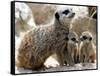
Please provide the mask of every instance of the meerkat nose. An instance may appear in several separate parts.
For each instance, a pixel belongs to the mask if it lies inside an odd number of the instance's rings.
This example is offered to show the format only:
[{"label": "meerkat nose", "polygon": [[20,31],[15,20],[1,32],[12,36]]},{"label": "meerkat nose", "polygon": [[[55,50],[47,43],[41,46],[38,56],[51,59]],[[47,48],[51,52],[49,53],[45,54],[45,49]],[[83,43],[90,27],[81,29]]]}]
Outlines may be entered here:
[{"label": "meerkat nose", "polygon": [[75,14],[76,13],[72,13],[73,17]]},{"label": "meerkat nose", "polygon": [[76,40],[76,44],[77,43],[80,41]]},{"label": "meerkat nose", "polygon": [[75,13],[71,13],[69,16],[69,18],[73,18],[75,15]]}]

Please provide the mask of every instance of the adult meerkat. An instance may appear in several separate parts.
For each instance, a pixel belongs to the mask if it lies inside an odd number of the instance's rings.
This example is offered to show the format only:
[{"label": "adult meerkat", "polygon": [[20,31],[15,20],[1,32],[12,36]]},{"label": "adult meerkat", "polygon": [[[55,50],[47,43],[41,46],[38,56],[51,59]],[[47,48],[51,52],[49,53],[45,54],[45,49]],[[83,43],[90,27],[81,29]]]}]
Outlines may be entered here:
[{"label": "adult meerkat", "polygon": [[68,34],[70,28],[70,24],[75,14],[71,9],[63,9],[61,10],[57,10],[54,15],[54,22],[53,24],[43,25],[45,26],[40,25],[42,26],[37,26],[26,33],[22,40],[20,45],[17,51],[18,51],[18,53],[16,59],[16,65],[17,67],[21,67],[25,68],[32,69],[34,70],[39,68],[42,67],[46,59],[51,55],[55,53],[57,54],[59,60],[58,60],[61,66],[62,64],[63,66],[63,57],[62,59],[63,54],[62,51],[63,53],[63,48],[66,42],[65,40],[66,36],[66,34]]},{"label": "adult meerkat", "polygon": [[74,64],[79,62],[78,59],[79,54],[78,49],[78,36],[74,31],[70,31],[68,35],[68,37],[66,37],[66,42],[67,40],[65,47],[63,54],[64,52],[64,60],[65,64],[73,65]]},{"label": "adult meerkat", "polygon": [[80,50],[79,48],[80,52],[80,62],[83,62],[81,63],[86,62],[90,62],[94,63],[96,58],[96,48],[93,42],[93,38],[92,34],[88,31],[85,32],[84,31],[80,37],[81,42],[80,45]]}]

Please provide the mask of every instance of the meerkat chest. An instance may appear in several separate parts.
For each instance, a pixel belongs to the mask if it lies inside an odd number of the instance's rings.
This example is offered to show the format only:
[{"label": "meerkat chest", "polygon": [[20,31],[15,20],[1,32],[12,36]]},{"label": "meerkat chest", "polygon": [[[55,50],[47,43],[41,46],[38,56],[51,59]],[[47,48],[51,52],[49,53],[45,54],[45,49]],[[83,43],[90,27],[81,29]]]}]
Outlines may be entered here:
[{"label": "meerkat chest", "polygon": [[77,49],[77,45],[75,44],[68,44],[68,49],[70,49],[70,51],[75,51]]},{"label": "meerkat chest", "polygon": [[92,45],[91,43],[87,43],[89,44],[84,44],[82,48],[85,53],[88,54],[93,50]]}]

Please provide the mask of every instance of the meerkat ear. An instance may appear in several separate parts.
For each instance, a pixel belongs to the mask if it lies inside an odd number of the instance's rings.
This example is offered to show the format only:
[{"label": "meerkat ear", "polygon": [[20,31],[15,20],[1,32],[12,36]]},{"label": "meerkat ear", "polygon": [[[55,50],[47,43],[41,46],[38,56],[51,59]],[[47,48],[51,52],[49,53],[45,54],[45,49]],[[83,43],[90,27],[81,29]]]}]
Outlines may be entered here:
[{"label": "meerkat ear", "polygon": [[59,20],[59,15],[56,11],[55,16],[55,18]]},{"label": "meerkat ear", "polygon": [[92,37],[90,37],[89,39],[91,42],[92,38]]},{"label": "meerkat ear", "polygon": [[66,38],[67,42],[69,39],[67,36]]}]

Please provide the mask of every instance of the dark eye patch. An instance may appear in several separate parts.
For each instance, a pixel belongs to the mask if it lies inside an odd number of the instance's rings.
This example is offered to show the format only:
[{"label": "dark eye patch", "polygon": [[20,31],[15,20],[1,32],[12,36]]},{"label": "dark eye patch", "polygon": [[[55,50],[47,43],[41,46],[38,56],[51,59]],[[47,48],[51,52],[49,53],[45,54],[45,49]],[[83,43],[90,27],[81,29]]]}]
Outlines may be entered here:
[{"label": "dark eye patch", "polygon": [[76,41],[76,38],[71,38],[72,41]]},{"label": "dark eye patch", "polygon": [[85,36],[83,36],[83,39],[86,40],[88,38]]},{"label": "dark eye patch", "polygon": [[63,11],[62,13],[67,15],[70,11],[68,10]]}]

